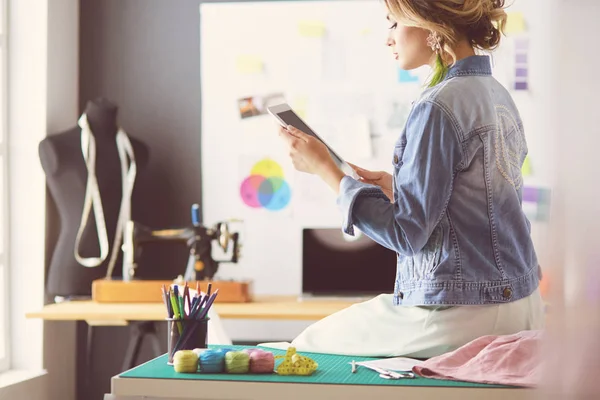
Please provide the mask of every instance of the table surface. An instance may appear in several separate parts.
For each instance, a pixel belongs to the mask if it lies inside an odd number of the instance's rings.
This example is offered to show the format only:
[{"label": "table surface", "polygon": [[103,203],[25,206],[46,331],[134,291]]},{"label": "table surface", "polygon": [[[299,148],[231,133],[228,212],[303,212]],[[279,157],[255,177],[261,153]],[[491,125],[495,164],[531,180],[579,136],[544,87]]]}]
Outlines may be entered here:
[{"label": "table surface", "polygon": [[[285,320],[320,320],[357,302],[352,300],[309,300],[299,301],[297,296],[256,296],[254,302],[244,303],[215,303],[213,306],[221,318],[228,319],[262,319]],[[100,303],[87,300],[83,301],[72,301],[46,305],[39,311],[27,313],[26,318],[60,321],[77,321],[77,320],[114,322],[123,321],[161,321],[165,319],[165,306],[161,303]]]},{"label": "table surface", "polygon": [[[170,399],[193,399],[230,400],[234,399],[255,400],[285,399],[290,400],[305,400],[309,398],[323,398],[361,400],[368,398],[394,398],[428,400],[438,399],[451,400],[469,400],[473,399],[500,400],[508,398],[512,400],[526,400],[531,398],[532,389],[502,387],[463,382],[444,381],[421,378],[402,380],[386,380],[379,377],[378,373],[360,366],[354,374],[349,364],[350,360],[364,361],[370,358],[310,353],[301,353],[314,359],[320,366],[311,377],[249,374],[177,374],[166,363],[166,354],[114,377],[113,376],[111,393],[114,399]],[[239,350],[244,346],[210,346],[223,347]],[[283,351],[273,350],[274,354],[281,355]]]}]

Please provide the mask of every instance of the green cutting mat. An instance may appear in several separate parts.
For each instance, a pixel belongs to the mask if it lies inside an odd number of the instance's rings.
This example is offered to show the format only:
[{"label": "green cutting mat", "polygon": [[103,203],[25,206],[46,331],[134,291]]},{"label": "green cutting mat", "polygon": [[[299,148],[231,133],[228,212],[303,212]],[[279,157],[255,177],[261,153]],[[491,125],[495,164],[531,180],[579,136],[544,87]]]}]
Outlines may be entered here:
[{"label": "green cutting mat", "polygon": [[[310,376],[282,376],[275,374],[229,374],[225,373],[219,374],[195,373],[176,373],[172,366],[167,365],[167,358],[166,354],[123,373],[118,376],[129,378],[184,379],[191,380],[240,381],[290,383],[313,383],[324,384],[393,385],[443,387],[466,387],[470,388],[481,387],[506,387],[504,386],[490,385],[462,382],[429,379],[418,377],[414,379],[389,380],[380,378],[378,373],[364,367],[358,366],[356,373],[351,373],[351,367],[349,363],[353,360],[357,362],[371,360],[375,358],[354,357],[302,352],[300,353],[315,360],[318,364],[318,369]],[[223,347],[234,350],[240,350],[253,347],[245,346],[208,346],[213,349]],[[284,351],[272,349],[264,349],[271,351],[276,355],[285,355]],[[276,366],[283,360],[279,358],[276,362]]]}]

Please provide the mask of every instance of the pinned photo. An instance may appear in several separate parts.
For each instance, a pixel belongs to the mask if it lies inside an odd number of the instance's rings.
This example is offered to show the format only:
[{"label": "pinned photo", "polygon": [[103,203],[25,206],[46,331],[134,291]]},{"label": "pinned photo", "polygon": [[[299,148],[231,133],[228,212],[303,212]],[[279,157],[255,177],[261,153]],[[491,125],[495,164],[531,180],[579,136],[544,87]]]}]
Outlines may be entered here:
[{"label": "pinned photo", "polygon": [[242,98],[238,100],[238,106],[241,118],[243,119],[267,114],[267,108],[273,105],[284,103],[286,100],[282,93],[272,93],[274,94],[260,95]]}]

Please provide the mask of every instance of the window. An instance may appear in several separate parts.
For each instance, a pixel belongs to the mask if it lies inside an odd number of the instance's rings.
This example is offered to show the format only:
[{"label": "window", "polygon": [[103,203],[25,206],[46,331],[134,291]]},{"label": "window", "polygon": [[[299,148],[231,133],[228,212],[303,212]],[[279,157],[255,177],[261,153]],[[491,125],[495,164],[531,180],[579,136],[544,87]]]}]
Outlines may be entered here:
[{"label": "window", "polygon": [[7,62],[6,58],[7,48],[7,39],[6,35],[7,19],[7,0],[0,0],[0,372],[8,369],[9,365],[9,338],[10,326],[9,322],[8,271],[8,247],[9,231],[8,226],[9,222],[8,217],[9,197],[8,193],[7,166],[7,151],[8,149],[6,137],[7,129],[7,88],[8,82],[6,74],[7,68]]}]

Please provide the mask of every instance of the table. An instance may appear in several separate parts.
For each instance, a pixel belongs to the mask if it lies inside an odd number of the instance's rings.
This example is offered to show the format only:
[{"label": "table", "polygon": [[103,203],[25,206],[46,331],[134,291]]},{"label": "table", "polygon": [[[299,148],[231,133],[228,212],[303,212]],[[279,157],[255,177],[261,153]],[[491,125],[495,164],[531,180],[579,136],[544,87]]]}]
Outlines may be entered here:
[{"label": "table", "polygon": [[[100,303],[86,300],[84,301],[72,301],[46,305],[39,311],[27,313],[25,317],[59,321],[76,321],[85,320],[94,325],[125,325],[130,321],[165,321],[165,306],[161,303]],[[343,309],[357,302],[350,300],[314,300],[298,301],[296,296],[256,296],[255,301],[248,303],[215,303],[213,307],[222,319],[264,319],[287,320],[318,320]]]},{"label": "table", "polygon": [[[283,376],[275,374],[260,375],[244,374],[240,375],[220,374],[178,374],[166,363],[167,359],[166,354],[111,378],[111,393],[105,396],[105,400],[194,399],[230,400],[234,399],[255,400],[283,399],[290,400],[304,400],[308,398],[346,399],[385,398],[412,399],[427,400],[431,399],[458,400],[480,399],[497,400],[508,398],[512,400],[523,400],[532,398],[534,390],[529,389],[487,385],[473,383],[436,380],[421,378],[401,380],[387,380],[379,378],[379,374],[364,367],[358,367],[357,373],[351,373],[350,360],[365,361],[373,358],[342,356],[312,353],[301,353],[314,359],[319,365],[318,369],[311,377]],[[212,347],[225,347],[240,350],[246,346],[208,346]],[[273,349],[274,355],[283,355],[283,351]]]},{"label": "table", "polygon": [[182,400],[186,399],[207,400],[231,400],[235,399],[252,400],[282,400],[330,399],[361,400],[373,398],[388,399],[419,400],[507,400],[531,400],[535,398],[533,389],[493,388],[464,388],[400,386],[381,386],[375,387],[363,385],[309,384],[296,383],[238,382],[210,381],[206,382],[188,381],[179,381],[175,384],[166,380],[133,378],[123,378],[116,376],[111,380],[111,394],[105,395],[105,400]]},{"label": "table", "polygon": [[[93,341],[94,326],[123,326],[132,325],[129,342],[123,363],[123,371],[134,367],[143,341],[146,336],[150,340],[156,356],[162,354],[154,322],[165,320],[165,309],[163,303],[100,303],[89,300],[77,300],[46,305],[39,311],[27,313],[26,318],[56,321],[86,321],[88,325],[86,358],[88,365],[91,365],[91,345]],[[255,301],[247,303],[215,303],[213,307],[222,319],[259,319],[282,320],[318,320],[356,303],[352,300],[312,300],[299,301],[297,296],[255,296]]]}]

